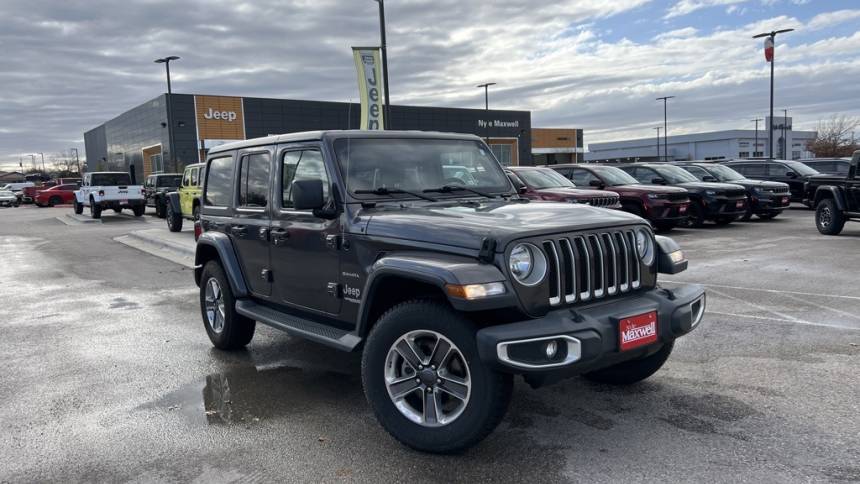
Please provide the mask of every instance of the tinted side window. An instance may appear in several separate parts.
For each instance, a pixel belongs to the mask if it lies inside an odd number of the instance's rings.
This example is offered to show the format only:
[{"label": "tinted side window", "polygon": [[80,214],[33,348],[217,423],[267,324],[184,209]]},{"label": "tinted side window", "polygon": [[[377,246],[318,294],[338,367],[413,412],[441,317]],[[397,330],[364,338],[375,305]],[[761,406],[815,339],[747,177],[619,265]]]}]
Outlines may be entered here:
[{"label": "tinted side window", "polygon": [[556,169],[555,169],[558,173],[569,179],[573,181],[573,170],[569,168],[558,168]]},{"label": "tinted side window", "polygon": [[238,205],[244,207],[263,208],[267,206],[268,202],[268,195],[270,168],[270,157],[268,153],[257,153],[243,156],[240,165],[240,181]]},{"label": "tinted side window", "polygon": [[768,173],[769,176],[786,177],[788,172],[793,172],[793,170],[786,166],[780,163],[772,163],[767,165]]},{"label": "tinted side window", "polygon": [[632,167],[625,170],[641,183],[647,184],[651,184],[654,178],[657,178],[657,175],[649,169],[641,167]]},{"label": "tinted side window", "polygon": [[763,177],[767,175],[766,165],[758,163],[756,164],[752,164],[738,165],[737,167],[733,166],[731,167],[734,168],[742,174],[746,176],[754,176]]},{"label": "tinted side window", "polygon": [[574,169],[571,173],[570,179],[578,186],[588,186],[592,180],[600,180],[595,176],[589,171],[587,170],[578,169]]},{"label": "tinted side window", "polygon": [[316,150],[287,151],[283,157],[282,186],[282,208],[293,208],[292,193],[292,183],[297,180],[316,179],[321,179],[323,183],[324,198],[328,199],[329,191],[329,181],[324,162],[320,151]]},{"label": "tinted side window", "polygon": [[186,170],[184,174],[182,182],[182,186],[189,186],[191,181],[191,170]]},{"label": "tinted side window", "polygon": [[199,178],[198,174],[199,172],[199,168],[193,168],[190,173],[190,185],[193,186],[198,186],[200,181]]},{"label": "tinted side window", "polygon": [[683,169],[684,169],[693,175],[699,180],[703,180],[705,176],[710,176],[708,172],[701,168],[696,166],[684,166]]},{"label": "tinted side window", "polygon": [[206,183],[205,204],[211,206],[228,206],[230,202],[230,198],[232,194],[232,185],[234,165],[232,158],[230,156],[212,159],[209,164],[209,168]]}]

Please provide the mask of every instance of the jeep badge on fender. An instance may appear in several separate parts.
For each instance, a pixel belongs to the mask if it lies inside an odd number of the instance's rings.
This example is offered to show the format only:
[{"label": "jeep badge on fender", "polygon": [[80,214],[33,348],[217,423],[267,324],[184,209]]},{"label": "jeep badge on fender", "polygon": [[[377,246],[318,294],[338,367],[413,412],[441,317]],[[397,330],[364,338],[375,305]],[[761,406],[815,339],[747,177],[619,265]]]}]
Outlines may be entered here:
[{"label": "jeep badge on fender", "polygon": [[657,273],[675,274],[686,269],[687,260],[672,239],[654,235],[647,221],[633,214],[581,204],[533,201],[520,197],[486,143],[473,135],[385,131],[333,131],[288,134],[231,143],[211,149],[201,173],[204,178],[199,212],[202,232],[197,243],[195,277],[205,329],[215,348],[237,350],[251,343],[257,322],[339,349],[362,352],[362,379],[366,397],[380,424],[401,443],[424,452],[453,453],[478,443],[494,429],[508,410],[514,375],[521,375],[534,387],[576,375],[603,383],[624,385],[643,380],[658,371],[671,354],[675,340],[699,326],[705,312],[705,294],[701,285],[681,284],[668,289],[658,287]]}]

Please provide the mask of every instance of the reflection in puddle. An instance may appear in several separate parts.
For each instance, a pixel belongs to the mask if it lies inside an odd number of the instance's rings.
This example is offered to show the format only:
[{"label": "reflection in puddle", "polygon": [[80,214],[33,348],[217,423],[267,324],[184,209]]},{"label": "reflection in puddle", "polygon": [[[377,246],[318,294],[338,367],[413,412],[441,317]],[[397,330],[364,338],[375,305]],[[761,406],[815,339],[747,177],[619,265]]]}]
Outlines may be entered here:
[{"label": "reflection in puddle", "polygon": [[295,415],[316,410],[324,410],[325,406],[364,405],[359,377],[334,372],[286,367],[270,368],[259,370],[253,366],[208,375],[204,382],[188,385],[166,395],[150,407],[180,412],[196,422],[211,424],[249,424],[274,417]]}]

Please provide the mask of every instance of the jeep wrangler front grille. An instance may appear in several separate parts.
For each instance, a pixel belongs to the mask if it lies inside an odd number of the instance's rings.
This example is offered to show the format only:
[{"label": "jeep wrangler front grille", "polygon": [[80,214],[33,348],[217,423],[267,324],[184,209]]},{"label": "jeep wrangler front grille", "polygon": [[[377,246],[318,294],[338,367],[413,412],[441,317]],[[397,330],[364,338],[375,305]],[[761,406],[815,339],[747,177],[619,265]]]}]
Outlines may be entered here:
[{"label": "jeep wrangler front grille", "polygon": [[584,302],[631,291],[639,288],[641,284],[641,266],[637,254],[634,230],[617,231],[594,233],[544,240],[542,246],[547,256],[551,306],[580,302]]}]

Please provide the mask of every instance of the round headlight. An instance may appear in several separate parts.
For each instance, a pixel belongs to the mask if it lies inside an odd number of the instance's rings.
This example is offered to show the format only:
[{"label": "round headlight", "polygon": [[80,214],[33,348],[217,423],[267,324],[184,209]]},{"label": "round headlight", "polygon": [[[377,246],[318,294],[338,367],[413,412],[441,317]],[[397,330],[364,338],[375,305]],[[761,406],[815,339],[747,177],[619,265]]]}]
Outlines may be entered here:
[{"label": "round headlight", "polygon": [[518,283],[528,286],[534,286],[542,281],[546,273],[546,259],[542,251],[533,245],[529,244],[518,244],[511,252],[509,258],[509,269],[511,274]]},{"label": "round headlight", "polygon": [[653,240],[649,232],[644,229],[638,229],[636,232],[636,243],[637,253],[641,261],[647,265],[650,265],[654,259],[654,245]]}]

